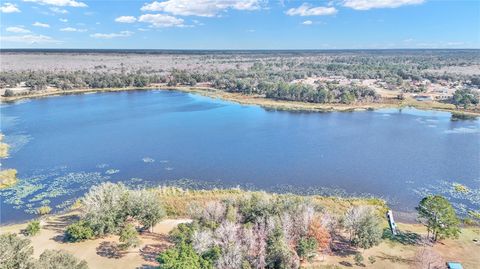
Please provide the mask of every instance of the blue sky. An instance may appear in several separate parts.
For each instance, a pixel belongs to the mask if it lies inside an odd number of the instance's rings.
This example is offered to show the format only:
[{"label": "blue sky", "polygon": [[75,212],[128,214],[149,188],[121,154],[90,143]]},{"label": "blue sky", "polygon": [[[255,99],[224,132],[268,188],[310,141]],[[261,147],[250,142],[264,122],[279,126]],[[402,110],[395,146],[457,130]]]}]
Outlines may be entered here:
[{"label": "blue sky", "polygon": [[84,1],[80,0],[3,0],[1,4],[0,44],[2,48],[114,48],[137,49],[330,49],[423,48],[480,48],[480,0],[334,0],[330,1],[226,0],[133,0]]}]

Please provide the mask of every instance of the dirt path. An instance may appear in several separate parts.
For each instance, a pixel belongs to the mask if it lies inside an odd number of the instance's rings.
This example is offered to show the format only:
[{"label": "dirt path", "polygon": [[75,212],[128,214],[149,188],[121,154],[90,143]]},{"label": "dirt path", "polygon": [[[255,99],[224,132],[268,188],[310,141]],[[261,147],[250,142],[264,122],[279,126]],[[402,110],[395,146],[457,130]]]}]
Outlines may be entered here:
[{"label": "dirt path", "polygon": [[[164,220],[155,226],[152,233],[148,232],[142,233],[140,236],[142,243],[138,248],[133,248],[126,251],[120,251],[118,248],[118,236],[110,236],[102,238],[75,243],[67,243],[63,241],[63,230],[71,222],[76,219],[76,215],[68,214],[61,216],[55,216],[48,220],[42,221],[42,229],[39,235],[30,238],[34,249],[34,256],[38,257],[44,250],[49,249],[64,250],[72,254],[78,258],[87,261],[90,269],[101,268],[155,268],[159,265],[156,261],[157,254],[167,248],[170,244],[167,238],[168,232],[181,223],[190,221],[186,219]],[[10,232],[15,233],[19,233],[26,227],[26,223],[8,226],[0,227],[0,234]]]}]

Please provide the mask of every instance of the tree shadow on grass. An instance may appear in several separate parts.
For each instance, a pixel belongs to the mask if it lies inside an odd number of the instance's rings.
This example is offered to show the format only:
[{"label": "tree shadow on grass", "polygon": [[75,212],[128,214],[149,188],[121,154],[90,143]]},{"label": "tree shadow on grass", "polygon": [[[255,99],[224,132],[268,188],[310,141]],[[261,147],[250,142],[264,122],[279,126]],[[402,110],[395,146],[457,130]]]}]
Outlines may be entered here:
[{"label": "tree shadow on grass", "polygon": [[98,255],[102,257],[118,259],[123,257],[124,255],[125,257],[126,252],[121,249],[118,244],[114,242],[104,241],[100,243],[100,244],[96,249],[97,256]]},{"label": "tree shadow on grass", "polygon": [[387,254],[383,252],[380,252],[380,255],[376,256],[378,258],[382,260],[388,260],[393,263],[398,263],[411,264],[415,261],[413,259],[409,259],[398,256]]},{"label": "tree shadow on grass", "polygon": [[349,240],[340,235],[335,235],[332,240],[331,246],[332,254],[336,255],[337,256],[346,257],[352,255],[353,255],[358,252],[357,251],[354,247],[352,247]]},{"label": "tree shadow on grass", "polygon": [[159,267],[157,266],[152,265],[144,264],[140,266],[135,269],[156,269]]},{"label": "tree shadow on grass", "polygon": [[399,231],[398,230],[397,235],[393,235],[390,229],[386,227],[383,231],[382,239],[387,239],[391,241],[400,243],[404,245],[417,245],[421,243],[422,239],[421,235],[418,234],[410,231]]},{"label": "tree shadow on grass", "polygon": [[159,244],[149,244],[145,246],[140,250],[140,254],[145,261],[152,262],[156,262],[157,258],[160,253],[165,251],[170,245],[165,243],[161,243]]},{"label": "tree shadow on grass", "polygon": [[63,216],[56,217],[52,220],[48,220],[42,227],[44,229],[50,230],[58,232],[63,232],[66,227],[74,222],[78,221],[81,218],[77,215],[67,215]]}]

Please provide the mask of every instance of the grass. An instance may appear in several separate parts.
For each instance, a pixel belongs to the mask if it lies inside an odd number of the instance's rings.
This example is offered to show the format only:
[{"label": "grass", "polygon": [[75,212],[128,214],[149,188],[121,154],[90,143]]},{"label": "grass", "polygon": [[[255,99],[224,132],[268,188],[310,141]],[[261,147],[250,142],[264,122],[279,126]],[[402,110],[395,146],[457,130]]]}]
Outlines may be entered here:
[{"label": "grass", "polygon": [[17,179],[16,174],[17,176],[17,170],[13,169],[7,169],[5,170],[1,170],[0,173],[0,189],[3,189],[8,188],[16,184],[17,183]]},{"label": "grass", "polygon": [[298,197],[302,199],[310,199],[314,205],[324,209],[330,213],[336,215],[345,213],[348,209],[355,205],[371,205],[376,207],[383,214],[387,207],[385,201],[377,198],[349,198],[322,196],[317,195],[307,196],[288,194],[279,194],[256,191],[250,191],[242,190],[237,188],[227,189],[198,190],[184,189],[175,187],[161,187],[154,190],[162,201],[166,210],[168,217],[188,217],[190,208],[195,205],[204,205],[209,202],[214,201],[219,201],[229,199],[239,199],[251,194],[260,193],[269,196],[273,198],[278,197]]},{"label": "grass", "polygon": [[9,152],[8,154],[9,149],[9,145],[5,143],[1,142],[3,141],[4,135],[0,133],[0,157],[1,159],[6,158],[9,156]]}]

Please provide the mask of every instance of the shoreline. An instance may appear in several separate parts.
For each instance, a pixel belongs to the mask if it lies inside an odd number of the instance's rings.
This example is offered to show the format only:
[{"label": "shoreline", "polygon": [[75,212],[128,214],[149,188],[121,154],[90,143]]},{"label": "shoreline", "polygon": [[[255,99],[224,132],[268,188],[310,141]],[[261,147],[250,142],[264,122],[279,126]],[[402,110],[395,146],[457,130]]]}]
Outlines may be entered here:
[{"label": "shoreline", "polygon": [[456,109],[452,104],[446,104],[433,101],[422,102],[412,99],[400,101],[392,100],[393,102],[368,103],[358,104],[345,104],[329,103],[325,104],[319,103],[310,103],[304,102],[270,99],[260,96],[239,94],[227,92],[210,87],[194,86],[169,86],[161,84],[152,84],[154,85],[143,87],[109,88],[81,88],[69,90],[63,90],[43,91],[39,93],[35,93],[8,97],[0,97],[0,103],[8,103],[26,99],[35,99],[56,96],[95,93],[135,91],[160,90],[172,91],[172,90],[201,95],[212,98],[237,103],[243,105],[256,105],[266,109],[305,112],[347,112],[371,110],[394,108],[398,109],[407,107],[411,107],[422,110],[427,110],[440,111],[469,116],[480,116],[480,112]]}]

